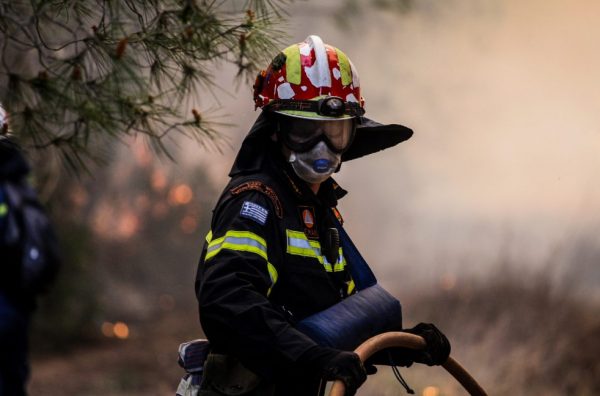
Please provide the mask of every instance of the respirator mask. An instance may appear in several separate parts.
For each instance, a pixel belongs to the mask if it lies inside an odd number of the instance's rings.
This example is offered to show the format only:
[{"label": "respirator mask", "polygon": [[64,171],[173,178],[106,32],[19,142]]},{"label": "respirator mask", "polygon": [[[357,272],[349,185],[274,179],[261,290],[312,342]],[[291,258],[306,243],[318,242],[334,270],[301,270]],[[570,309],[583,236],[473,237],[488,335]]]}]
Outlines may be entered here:
[{"label": "respirator mask", "polygon": [[342,153],[348,149],[352,142],[355,132],[355,122],[353,118],[317,120],[313,119],[284,116],[279,116],[278,136],[290,152],[288,159],[297,175],[306,182],[314,184],[323,182],[340,167]]}]

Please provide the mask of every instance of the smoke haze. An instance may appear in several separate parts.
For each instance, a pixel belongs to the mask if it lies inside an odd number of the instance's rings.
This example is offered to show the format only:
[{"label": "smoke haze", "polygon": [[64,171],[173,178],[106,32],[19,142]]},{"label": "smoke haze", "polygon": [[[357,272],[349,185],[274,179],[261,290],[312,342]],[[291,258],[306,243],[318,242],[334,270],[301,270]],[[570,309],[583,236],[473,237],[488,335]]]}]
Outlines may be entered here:
[{"label": "smoke haze", "polygon": [[[597,231],[600,208],[600,112],[596,111],[600,100],[600,54],[597,39],[599,32],[593,16],[600,12],[600,4],[590,1],[483,1],[455,0],[448,2],[419,1],[406,13],[359,8],[359,14],[346,17],[347,28],[335,23],[335,17],[343,8],[342,2],[299,2],[290,7],[290,43],[303,40],[308,34],[319,34],[326,42],[345,50],[359,71],[368,116],[381,122],[405,124],[415,130],[412,140],[377,155],[344,164],[336,178],[351,194],[340,203],[349,231],[379,274],[436,280],[457,271],[472,274],[483,273],[500,261],[514,261],[532,267],[547,265],[566,242]],[[253,112],[250,88],[243,85],[233,96],[221,99],[224,113],[235,115],[236,128],[230,131],[232,147],[223,154],[201,154],[216,182],[222,186],[241,140],[258,113]],[[231,73],[225,70],[219,80],[224,87],[231,85]]]},{"label": "smoke haze", "polygon": [[[589,0],[444,0],[387,1],[412,4],[406,11],[375,9],[367,5],[386,1],[337,0],[324,2],[298,0],[285,7],[289,11],[286,44],[302,41],[310,33],[345,51],[359,71],[368,117],[383,123],[401,123],[415,130],[413,138],[392,149],[344,164],[336,180],[351,193],[339,203],[347,229],[383,285],[402,301],[405,326],[418,321],[434,322],[452,339],[453,353],[494,394],[598,394],[598,303],[600,299],[600,99],[600,2]],[[201,337],[192,282],[213,206],[241,142],[259,112],[253,109],[251,82],[234,85],[235,68],[220,64],[214,75],[222,89],[200,98],[202,117],[216,116],[208,110],[220,106],[218,121],[236,124],[226,131],[231,145],[220,153],[206,150],[190,140],[178,140],[177,163],[152,161],[151,152],[139,142],[126,147],[103,178],[78,187],[64,206],[69,212],[84,208],[86,200],[100,200],[90,215],[96,246],[95,258],[82,260],[102,282],[102,310],[92,324],[104,343],[82,346],[78,353],[35,361],[30,394],[67,393],[97,395],[171,394],[182,372],[175,364],[173,354],[180,342]],[[461,394],[442,372],[413,366],[406,379],[425,396]],[[393,377],[383,372],[368,382],[361,394],[396,394],[401,390]],[[49,315],[48,327],[55,327],[56,317]],[[76,285],[89,286],[76,277]],[[120,334],[123,324],[130,334]]]}]

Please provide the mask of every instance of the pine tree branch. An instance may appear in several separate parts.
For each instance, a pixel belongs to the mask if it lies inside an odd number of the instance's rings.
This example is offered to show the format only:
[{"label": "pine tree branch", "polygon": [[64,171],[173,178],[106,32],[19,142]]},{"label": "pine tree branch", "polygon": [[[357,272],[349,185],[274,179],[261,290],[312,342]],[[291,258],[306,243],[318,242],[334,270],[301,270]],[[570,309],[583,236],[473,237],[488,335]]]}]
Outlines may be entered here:
[{"label": "pine tree branch", "polygon": [[252,1],[247,3],[249,11],[233,9],[230,2],[210,0],[143,1],[139,0],[62,0],[15,3],[5,0],[0,2],[0,34],[2,58],[0,65],[0,100],[9,112],[12,131],[33,148],[44,150],[58,150],[69,165],[78,166],[87,159],[94,159],[100,145],[108,140],[121,141],[127,136],[141,134],[147,137],[158,151],[170,156],[161,140],[177,134],[193,138],[205,147],[207,142],[216,147],[223,136],[217,132],[226,125],[208,120],[195,112],[190,120],[185,114],[202,100],[204,91],[212,92],[216,87],[211,71],[219,61],[237,65],[237,78],[251,75],[259,62],[265,62],[275,52],[281,32],[276,30],[278,8],[286,1]]}]

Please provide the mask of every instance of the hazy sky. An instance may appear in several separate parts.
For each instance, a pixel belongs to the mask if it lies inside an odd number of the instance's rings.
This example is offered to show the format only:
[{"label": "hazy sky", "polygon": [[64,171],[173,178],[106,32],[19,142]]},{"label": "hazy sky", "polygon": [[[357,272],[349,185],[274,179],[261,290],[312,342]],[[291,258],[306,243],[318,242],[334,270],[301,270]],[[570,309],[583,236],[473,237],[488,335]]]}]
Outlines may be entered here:
[{"label": "hazy sky", "polygon": [[[485,1],[481,0],[417,1],[417,7],[405,14],[369,10],[354,18],[348,31],[333,22],[338,2],[297,1],[290,11],[290,43],[301,41],[309,34],[318,34],[328,43],[345,50],[359,71],[368,116],[378,121],[401,123],[415,129],[414,139],[386,152],[344,164],[336,179],[352,193],[340,203],[350,232],[378,272],[396,272],[395,264],[425,275],[488,267],[501,253],[528,264],[545,261],[564,241],[583,232],[598,231],[600,208],[600,30],[596,17],[600,14],[600,1],[527,0]],[[229,131],[234,148],[222,156],[202,154],[217,182],[225,184],[225,175],[242,138],[255,116],[249,87],[243,87],[222,101],[223,112],[233,115],[238,126]],[[226,71],[218,79],[225,88],[232,85],[231,74]],[[188,150],[191,157],[197,158],[197,150]]]}]

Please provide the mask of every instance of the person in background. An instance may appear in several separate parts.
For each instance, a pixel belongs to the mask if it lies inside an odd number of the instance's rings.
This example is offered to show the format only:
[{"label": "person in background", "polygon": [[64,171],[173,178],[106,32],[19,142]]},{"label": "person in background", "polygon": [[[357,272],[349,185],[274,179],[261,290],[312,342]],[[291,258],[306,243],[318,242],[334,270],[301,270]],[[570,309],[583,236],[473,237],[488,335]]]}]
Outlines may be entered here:
[{"label": "person in background", "polygon": [[31,315],[35,307],[36,296],[45,290],[56,276],[60,262],[57,241],[49,221],[33,190],[26,181],[30,168],[20,148],[8,132],[9,131],[6,112],[0,105],[0,186],[0,396],[20,396],[26,394],[26,383],[29,371],[28,364],[28,335]]}]

